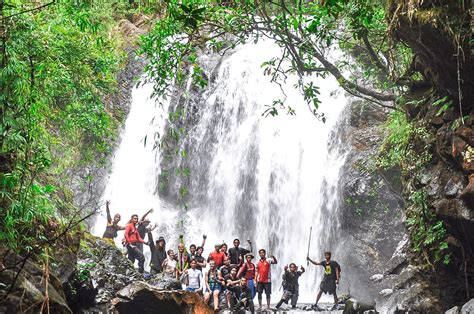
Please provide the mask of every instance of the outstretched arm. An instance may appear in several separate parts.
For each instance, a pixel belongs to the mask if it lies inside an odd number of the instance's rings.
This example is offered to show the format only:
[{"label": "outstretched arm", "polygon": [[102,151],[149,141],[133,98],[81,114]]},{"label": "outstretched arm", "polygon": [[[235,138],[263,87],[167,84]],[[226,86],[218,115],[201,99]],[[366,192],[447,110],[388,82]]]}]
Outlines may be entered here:
[{"label": "outstretched arm", "polygon": [[149,230],[148,233],[148,238],[150,249],[153,251],[155,247],[154,241],[151,230]]},{"label": "outstretched arm", "polygon": [[108,199],[106,202],[106,208],[107,218],[108,224],[112,224],[113,220],[112,222],[112,218],[111,216],[109,206],[110,202]]},{"label": "outstretched arm", "polygon": [[148,215],[153,212],[153,208],[152,208],[148,210],[142,217],[140,221],[141,222],[143,222],[147,216]]},{"label": "outstretched arm", "polygon": [[204,249],[205,244],[207,237],[207,235],[203,234],[203,239],[201,247]]},{"label": "outstretched arm", "polygon": [[250,239],[247,240],[247,241],[249,245],[249,249],[250,253],[253,252],[252,245],[252,243]]},{"label": "outstretched arm", "polygon": [[151,227],[147,228],[147,232],[151,232],[155,229],[157,228],[157,224],[156,223]]},{"label": "outstretched arm", "polygon": [[308,261],[315,265],[321,265],[321,263],[313,261],[311,258],[307,257],[307,261]]},{"label": "outstretched arm", "polygon": [[277,264],[278,262],[274,255],[271,254],[270,256],[272,259],[271,265],[272,264]]}]

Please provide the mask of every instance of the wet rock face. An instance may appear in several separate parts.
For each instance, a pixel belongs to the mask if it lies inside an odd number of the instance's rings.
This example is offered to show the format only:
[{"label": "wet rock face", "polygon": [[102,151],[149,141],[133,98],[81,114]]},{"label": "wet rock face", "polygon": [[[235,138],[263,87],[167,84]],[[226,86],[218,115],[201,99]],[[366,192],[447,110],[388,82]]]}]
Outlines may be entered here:
[{"label": "wet rock face", "polygon": [[[449,31],[454,24],[458,25],[457,34],[471,34],[470,11],[464,6],[465,2],[452,2],[429,0],[415,4],[412,0],[390,1],[390,15],[398,22],[395,32],[398,38],[410,47],[417,57],[418,69],[432,85],[435,96],[431,98],[408,116],[414,123],[421,122],[428,124],[428,132],[432,140],[429,150],[432,155],[432,159],[418,179],[414,173],[406,179],[413,182],[416,190],[425,190],[428,194],[428,208],[444,226],[448,234],[446,241],[449,245],[450,261],[449,265],[435,265],[438,290],[437,295],[445,309],[461,304],[467,300],[474,290],[474,183],[472,176],[474,172],[473,90],[474,78],[473,63],[474,56],[470,41],[471,36],[456,35]],[[439,100],[446,96],[452,103],[448,108],[440,109]],[[465,49],[467,54],[461,60],[456,52]],[[460,36],[461,40],[455,41],[456,36]],[[443,58],[438,56],[452,56]]]},{"label": "wet rock face", "polygon": [[334,256],[343,267],[341,284],[346,288],[350,289],[350,293],[360,300],[368,302],[375,300],[381,288],[379,284],[368,279],[374,274],[383,272],[388,262],[393,255],[399,241],[403,239],[406,232],[403,223],[403,201],[401,197],[400,174],[395,170],[391,173],[383,173],[370,170],[380,146],[384,135],[381,131],[380,125],[386,118],[386,114],[379,108],[375,108],[360,100],[354,100],[348,109],[348,130],[346,131],[350,149],[342,175],[343,207],[340,218],[342,234],[340,242]]},{"label": "wet rock face", "polygon": [[[472,243],[474,243],[474,165],[474,149],[472,145],[474,137],[474,120],[472,116],[466,116],[463,122],[458,112],[452,111],[456,115],[454,120],[444,119],[442,124],[430,123],[429,132],[434,138],[431,149],[433,158],[418,177],[413,176],[409,179],[416,183],[416,188],[424,190],[428,195],[427,204],[430,211],[435,214],[437,220],[441,221],[447,232],[447,236],[445,240],[449,246],[450,261],[448,265],[436,264],[438,296],[445,310],[454,305],[460,305],[465,302],[469,291],[471,295],[474,290],[474,253]],[[424,112],[420,113],[417,118],[428,122],[436,120],[438,116],[438,108],[432,105],[433,99],[425,104]]]},{"label": "wet rock face", "polygon": [[425,275],[424,271],[416,266],[410,264],[410,244],[407,234],[398,245],[392,257],[385,265],[383,273],[372,276],[371,280],[381,288],[376,300],[376,310],[380,313],[392,313],[412,311],[428,312],[437,313],[443,311],[436,293],[433,290],[433,285]]},{"label": "wet rock face", "polygon": [[[68,302],[73,311],[85,313],[108,312],[114,311],[112,300],[118,296],[119,292],[129,286],[132,287],[138,283],[151,287],[158,290],[167,290],[171,291],[181,289],[181,283],[173,278],[159,276],[149,279],[146,284],[142,275],[133,266],[120,249],[119,249],[111,242],[86,234],[82,247],[78,254],[77,266],[75,272],[70,276],[69,280],[65,285],[65,289]],[[130,293],[135,290],[127,288]]]},{"label": "wet rock face", "polygon": [[[66,298],[62,288],[61,280],[51,272],[46,274],[44,267],[41,263],[35,261],[32,257],[25,260],[25,256],[10,253],[1,255],[4,257],[2,261],[4,269],[0,270],[0,313],[30,313],[39,312],[43,305],[46,306],[49,302],[49,308],[52,313],[72,313],[66,301]],[[48,275],[48,281],[44,280]],[[47,299],[48,295],[48,303],[45,303]],[[73,259],[72,264],[75,264]]]},{"label": "wet rock face", "polygon": [[123,253],[113,244],[87,234],[83,246],[79,252],[76,270],[71,276],[65,288],[68,298],[69,303],[74,310],[101,311],[110,309],[110,301],[115,297],[115,293],[133,281],[141,280],[142,276],[135,270],[133,266]]},{"label": "wet rock face", "polygon": [[182,313],[209,314],[214,312],[204,302],[201,296],[195,293],[182,291],[165,291],[150,285],[144,282],[134,282],[118,292],[117,297],[112,302],[116,310],[120,313]]}]

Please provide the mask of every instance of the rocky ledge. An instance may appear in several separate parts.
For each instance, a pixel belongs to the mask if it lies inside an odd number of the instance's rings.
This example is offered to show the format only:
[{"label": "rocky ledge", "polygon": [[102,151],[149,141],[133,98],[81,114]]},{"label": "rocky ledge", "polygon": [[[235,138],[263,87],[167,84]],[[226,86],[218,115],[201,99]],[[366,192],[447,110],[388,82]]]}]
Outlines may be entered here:
[{"label": "rocky ledge", "polygon": [[188,292],[182,290],[176,291],[164,290],[142,281],[134,282],[118,292],[116,297],[111,302],[115,309],[120,313],[183,313],[206,314],[214,313],[209,306],[205,304],[201,296],[196,293]]}]

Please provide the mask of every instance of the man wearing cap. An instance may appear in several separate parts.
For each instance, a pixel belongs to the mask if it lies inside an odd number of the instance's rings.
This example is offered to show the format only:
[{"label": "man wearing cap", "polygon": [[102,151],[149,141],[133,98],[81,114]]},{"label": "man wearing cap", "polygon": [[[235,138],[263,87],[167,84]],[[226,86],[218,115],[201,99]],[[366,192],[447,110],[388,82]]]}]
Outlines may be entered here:
[{"label": "man wearing cap", "polygon": [[154,243],[152,233],[150,230],[148,233],[148,237],[151,254],[151,258],[150,263],[151,273],[155,274],[160,273],[163,271],[162,265],[164,260],[167,258],[166,249],[165,247],[166,245],[165,239],[161,236],[159,238],[156,242],[156,244]]},{"label": "man wearing cap", "polygon": [[260,309],[262,306],[262,296],[264,289],[266,296],[267,304],[267,308],[270,309],[271,289],[271,264],[278,264],[276,259],[272,254],[267,260],[266,256],[266,252],[263,248],[259,250],[260,259],[256,267],[256,277],[258,298]]},{"label": "man wearing cap", "polygon": [[245,255],[245,263],[243,263],[238,272],[237,277],[240,278],[245,278],[249,289],[251,294],[250,296],[252,299],[255,297],[256,291],[254,281],[256,273],[256,268],[254,263],[251,262],[254,257],[252,253],[248,253],[246,254]]},{"label": "man wearing cap", "polygon": [[223,265],[223,264],[225,253],[220,250],[222,245],[220,244],[216,244],[215,247],[215,251],[210,253],[210,254],[207,261],[209,262],[212,260],[216,261],[215,262],[215,267],[218,268]]}]

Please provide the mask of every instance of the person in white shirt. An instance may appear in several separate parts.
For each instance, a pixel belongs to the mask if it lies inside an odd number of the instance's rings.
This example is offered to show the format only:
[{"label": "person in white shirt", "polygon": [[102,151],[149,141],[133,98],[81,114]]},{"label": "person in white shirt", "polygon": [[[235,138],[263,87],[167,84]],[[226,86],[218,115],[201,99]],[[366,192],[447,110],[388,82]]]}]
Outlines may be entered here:
[{"label": "person in white shirt", "polygon": [[176,263],[174,251],[171,249],[167,251],[168,257],[163,261],[162,265],[163,273],[168,276],[172,276],[174,277],[176,273]]},{"label": "person in white shirt", "polygon": [[193,292],[197,292],[202,291],[203,285],[203,276],[201,270],[200,270],[196,268],[197,264],[197,261],[193,259],[190,264],[191,268],[184,271],[183,276],[187,276],[187,286],[185,290],[188,291]]}]

